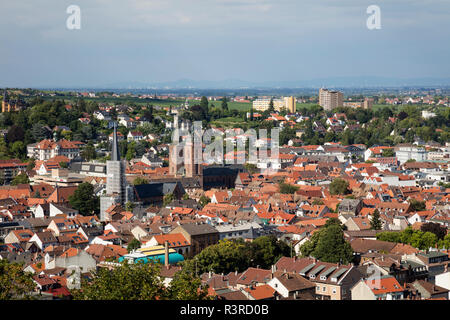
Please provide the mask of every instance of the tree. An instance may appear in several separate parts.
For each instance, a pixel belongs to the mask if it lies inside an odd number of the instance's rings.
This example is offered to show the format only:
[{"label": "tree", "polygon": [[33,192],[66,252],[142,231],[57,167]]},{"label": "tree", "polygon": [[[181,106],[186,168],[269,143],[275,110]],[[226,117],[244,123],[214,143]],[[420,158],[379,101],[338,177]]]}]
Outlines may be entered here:
[{"label": "tree", "polygon": [[44,125],[40,123],[34,123],[32,126],[31,130],[31,134],[34,140],[39,142],[40,141],[50,138],[50,133]]},{"label": "tree", "polygon": [[271,235],[269,236],[265,236],[259,237],[252,242],[251,241],[250,250],[253,253],[251,257],[253,267],[254,265],[258,266],[264,269],[268,269],[280,259],[281,257],[290,255],[291,249],[289,245],[282,241],[277,240],[275,236]]},{"label": "tree", "polygon": [[128,211],[132,212],[135,206],[135,204],[133,202],[129,201],[125,204],[125,209]]},{"label": "tree", "polygon": [[81,152],[81,156],[87,161],[89,161],[96,158],[96,150],[92,143],[88,143],[82,150]]},{"label": "tree", "polygon": [[169,300],[208,300],[213,298],[208,296],[208,286],[203,286],[200,278],[196,276],[192,273],[182,270],[177,272],[170,283],[167,295]]},{"label": "tree", "polygon": [[338,219],[332,218],[327,221],[327,222],[318,232],[314,233],[310,240],[304,243],[300,248],[302,256],[312,256],[324,262],[337,263],[350,263],[353,259],[353,251],[349,243],[345,240],[343,232],[343,227]]},{"label": "tree", "polygon": [[28,272],[23,272],[23,266],[17,263],[11,263],[5,259],[0,259],[0,300],[26,299],[30,298],[30,293],[34,290],[35,285],[32,279],[32,274]]},{"label": "tree", "polygon": [[14,125],[8,130],[7,136],[7,140],[9,144],[13,143],[17,141],[22,141],[24,140],[25,132],[21,127]]},{"label": "tree", "polygon": [[334,195],[343,195],[349,193],[348,186],[349,188],[349,184],[346,180],[339,178],[335,178],[330,184],[329,189],[331,194]]},{"label": "tree", "polygon": [[141,245],[140,241],[135,238],[133,238],[129,243],[127,247],[127,249],[128,253],[129,253],[141,247]]},{"label": "tree", "polygon": [[431,223],[426,223],[422,225],[421,226],[421,231],[426,232],[430,232],[436,235],[438,239],[444,239],[444,238],[447,234],[447,228],[443,226],[442,227],[439,223],[435,223],[429,222]]},{"label": "tree", "polygon": [[139,176],[135,178],[133,182],[133,185],[138,186],[136,185],[148,184],[148,180],[142,177],[139,177]]},{"label": "tree", "polygon": [[382,222],[380,218],[380,214],[377,208],[374,212],[372,218],[370,222],[371,226],[371,229],[376,230],[381,230],[382,226]]},{"label": "tree", "polygon": [[207,197],[204,195],[202,195],[199,200],[199,204],[203,207],[212,201],[211,200],[211,199]]},{"label": "tree", "polygon": [[273,98],[270,99],[270,100],[268,109],[269,113],[274,112],[274,107]]},{"label": "tree", "polygon": [[11,153],[12,153],[14,157],[21,159],[25,158],[26,156],[26,151],[25,153],[26,148],[23,142],[21,141],[16,141],[12,144],[11,149]]},{"label": "tree", "polygon": [[164,195],[163,200],[163,207],[167,206],[170,202],[171,203],[174,199],[175,198],[173,193],[169,193],[169,194]]},{"label": "tree", "polygon": [[75,191],[73,195],[69,196],[69,203],[74,209],[78,210],[81,215],[85,216],[99,213],[99,208],[100,204],[99,197],[94,194],[94,186],[88,182],[84,182],[79,185]]},{"label": "tree", "polygon": [[395,153],[393,149],[389,148],[390,149],[384,149],[382,152],[382,157],[394,157],[395,155]]},{"label": "tree", "polygon": [[247,163],[244,165],[245,169],[251,174],[255,174],[254,173],[258,172],[258,169],[256,165],[251,163]]},{"label": "tree", "polygon": [[81,290],[73,290],[72,292],[74,299],[79,300],[152,300],[164,298],[166,294],[166,291],[160,275],[160,265],[149,263],[145,264],[141,263],[135,264],[122,263],[121,265],[111,270],[104,268],[100,268],[94,274],[93,281],[89,283],[85,281],[82,282]]},{"label": "tree", "polygon": [[200,107],[202,108],[205,115],[208,115],[209,113],[209,109],[208,100],[206,96],[202,96],[201,99],[200,103]]},{"label": "tree", "polygon": [[280,193],[285,194],[294,194],[299,188],[299,187],[288,184],[283,182],[279,184]]},{"label": "tree", "polygon": [[14,177],[14,178],[11,183],[11,185],[16,186],[14,185],[23,184],[28,184],[30,181],[27,174],[25,173],[21,173]]},{"label": "tree", "polygon": [[182,198],[184,200],[189,200],[190,198],[188,193],[185,193]]},{"label": "tree", "polygon": [[225,112],[229,111],[228,110],[227,97],[226,99],[225,95],[222,99],[222,105],[221,103],[222,109]]},{"label": "tree", "polygon": [[250,263],[251,257],[245,253],[247,245],[242,239],[234,240],[225,239],[218,242],[220,243],[209,246],[204,249],[192,259],[183,262],[183,269],[195,274],[200,274],[211,271],[217,273],[227,273],[237,271],[241,272],[247,269]]},{"label": "tree", "polygon": [[410,206],[412,211],[424,211],[426,209],[426,205],[425,201],[419,201],[415,199],[410,199]]}]

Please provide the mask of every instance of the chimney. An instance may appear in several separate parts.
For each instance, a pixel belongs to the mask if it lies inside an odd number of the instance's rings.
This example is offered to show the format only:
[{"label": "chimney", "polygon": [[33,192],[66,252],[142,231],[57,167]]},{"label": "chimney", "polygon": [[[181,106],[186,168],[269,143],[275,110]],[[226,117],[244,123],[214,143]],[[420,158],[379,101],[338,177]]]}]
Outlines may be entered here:
[{"label": "chimney", "polygon": [[165,242],[165,266],[168,267],[169,267],[169,247],[167,239]]}]

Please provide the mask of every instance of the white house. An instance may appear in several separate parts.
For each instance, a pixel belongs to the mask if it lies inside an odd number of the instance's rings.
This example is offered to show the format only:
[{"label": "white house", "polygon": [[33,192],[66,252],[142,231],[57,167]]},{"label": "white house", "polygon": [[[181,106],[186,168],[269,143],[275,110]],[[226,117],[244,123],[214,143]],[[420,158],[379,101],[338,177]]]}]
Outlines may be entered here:
[{"label": "white house", "polygon": [[67,251],[61,255],[56,257],[51,257],[49,253],[46,253],[45,258],[44,256],[45,262],[45,269],[52,269],[57,267],[68,268],[76,266],[80,268],[81,272],[90,272],[96,270],[97,263],[95,259],[90,254],[83,250],[72,248],[68,250],[77,250],[75,254],[68,254]]},{"label": "white house", "polygon": [[362,279],[354,285],[351,289],[351,294],[352,300],[399,300],[403,299],[403,295],[404,289],[393,276],[387,276],[385,277],[377,278],[369,280]]},{"label": "white house", "polygon": [[[447,289],[450,290],[450,273],[448,270],[447,272],[439,274],[435,276],[435,283],[436,285]],[[450,291],[449,291],[447,300],[448,298],[450,301]]]}]

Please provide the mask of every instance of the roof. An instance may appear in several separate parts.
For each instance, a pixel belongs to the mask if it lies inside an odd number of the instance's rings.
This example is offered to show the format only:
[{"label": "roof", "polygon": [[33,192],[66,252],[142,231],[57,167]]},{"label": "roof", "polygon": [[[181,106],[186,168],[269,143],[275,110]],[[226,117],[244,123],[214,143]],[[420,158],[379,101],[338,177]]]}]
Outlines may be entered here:
[{"label": "roof", "polygon": [[244,290],[248,293],[256,300],[258,300],[269,299],[273,297],[275,293],[275,289],[273,289],[270,285],[264,284],[266,285],[262,285],[253,287],[245,288]]},{"label": "roof", "polygon": [[274,278],[276,278],[289,292],[303,290],[315,287],[315,284],[301,276],[301,275],[294,273],[282,272],[278,271],[274,273]]},{"label": "roof", "polygon": [[271,278],[271,270],[262,269],[250,267],[247,270],[243,272],[237,281],[237,284],[246,285],[251,285],[253,281],[254,282],[261,283],[267,283]]},{"label": "roof", "polygon": [[195,235],[207,234],[214,233],[218,233],[218,232],[215,228],[208,224],[200,223],[202,224],[191,223],[187,223],[189,224],[184,224],[180,226],[182,228],[189,234],[192,236]]},{"label": "roof", "polygon": [[383,251],[387,253],[391,252],[391,250],[398,244],[391,242],[377,240],[373,240],[360,238],[355,238],[350,241],[350,244],[352,248],[355,252],[362,253],[366,253],[370,251]]},{"label": "roof", "polygon": [[171,247],[175,247],[188,246],[190,245],[189,241],[180,233],[174,233],[172,234],[167,234],[155,235],[154,237],[158,244],[163,245],[164,245],[165,241],[169,241],[168,242],[169,249]]},{"label": "roof", "polygon": [[379,295],[389,293],[398,292],[402,292],[405,290],[395,278],[391,276],[388,277],[380,278],[365,281],[365,282],[369,287],[375,295]]}]

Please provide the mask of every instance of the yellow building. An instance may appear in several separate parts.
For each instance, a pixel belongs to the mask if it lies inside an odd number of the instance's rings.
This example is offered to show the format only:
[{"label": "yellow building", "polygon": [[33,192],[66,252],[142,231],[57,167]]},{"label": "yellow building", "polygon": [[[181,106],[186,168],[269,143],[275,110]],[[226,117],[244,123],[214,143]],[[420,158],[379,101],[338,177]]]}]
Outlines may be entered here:
[{"label": "yellow building", "polygon": [[8,99],[7,94],[7,90],[5,89],[2,102],[2,112],[8,112],[15,111],[19,111],[20,109],[19,101],[18,100],[13,103],[13,102]]},{"label": "yellow building", "polygon": [[[274,110],[279,111],[283,111],[281,110],[285,109],[290,113],[295,113],[296,109],[296,102],[295,97],[291,96],[289,97],[285,97],[281,99],[273,99],[273,104]],[[265,98],[261,99],[257,99],[253,101],[253,108],[254,110],[263,112],[269,109],[269,107],[271,99],[269,98]]]}]

